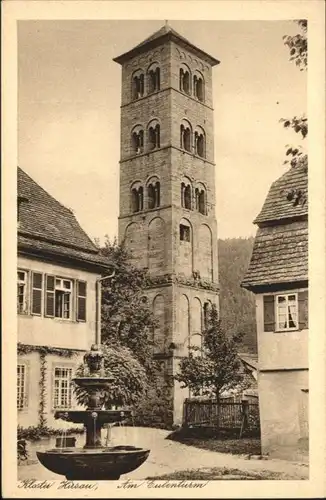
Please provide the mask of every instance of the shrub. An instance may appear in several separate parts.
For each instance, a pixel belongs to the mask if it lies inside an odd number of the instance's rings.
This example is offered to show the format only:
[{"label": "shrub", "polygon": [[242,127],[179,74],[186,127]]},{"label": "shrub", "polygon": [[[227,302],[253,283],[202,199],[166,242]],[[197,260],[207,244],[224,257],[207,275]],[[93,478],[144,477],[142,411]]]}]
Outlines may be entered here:
[{"label": "shrub", "polygon": [[[129,349],[125,347],[119,346],[107,347],[109,346],[101,346],[104,357],[104,376],[112,376],[113,380],[109,387],[108,391],[104,391],[103,404],[108,409],[111,405],[123,406],[128,406],[133,405],[143,398],[147,385],[147,379],[145,370]],[[74,390],[78,403],[82,405],[86,406],[88,401],[88,394],[86,390],[75,385]],[[78,367],[76,374],[77,377],[90,376],[88,367],[83,364]]]},{"label": "shrub", "polygon": [[17,458],[18,462],[27,460],[28,458],[28,453],[25,439],[17,439]]},{"label": "shrub", "polygon": [[[37,441],[45,437],[49,438],[50,437],[59,435],[62,433],[62,429],[56,429],[48,427],[37,425],[39,426],[30,426],[26,428],[19,426],[17,428],[17,440]],[[84,428],[80,427],[76,428],[65,429],[65,434],[69,435],[72,434],[80,434],[84,432]]]},{"label": "shrub", "polygon": [[172,429],[173,421],[173,412],[170,400],[162,394],[159,389],[156,391],[149,391],[145,397],[134,407],[133,414],[133,424],[137,426],[158,428],[165,429]]}]

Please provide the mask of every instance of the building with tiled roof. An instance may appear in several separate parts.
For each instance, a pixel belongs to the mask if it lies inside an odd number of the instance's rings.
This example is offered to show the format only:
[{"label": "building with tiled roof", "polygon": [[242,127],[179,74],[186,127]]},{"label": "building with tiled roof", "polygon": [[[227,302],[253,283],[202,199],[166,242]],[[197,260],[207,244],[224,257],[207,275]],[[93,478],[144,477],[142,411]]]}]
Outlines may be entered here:
[{"label": "building with tiled roof", "polygon": [[306,459],[308,446],[308,260],[308,203],[307,198],[308,178],[306,169],[293,167],[272,184],[262,209],[254,222],[258,227],[250,263],[241,285],[255,294],[258,347],[258,385],[260,406],[262,441],[263,452],[288,458]]},{"label": "building with tiled roof", "polygon": [[48,193],[20,168],[18,168],[18,249],[20,254],[35,255],[42,255],[43,259],[53,259],[57,261],[74,263],[101,271],[112,268],[110,262],[99,254],[99,250],[80,226],[72,211],[65,207]]},{"label": "building with tiled roof", "polygon": [[18,228],[17,232],[18,252],[17,292],[18,335],[17,393],[18,423],[24,427],[41,424],[53,427],[60,425],[60,421],[54,420],[54,410],[76,407],[70,381],[86,350],[100,339],[100,278],[111,274],[113,268],[110,262],[99,254],[99,250],[83,230],[71,210],[65,207],[48,193],[20,168],[18,168]]}]

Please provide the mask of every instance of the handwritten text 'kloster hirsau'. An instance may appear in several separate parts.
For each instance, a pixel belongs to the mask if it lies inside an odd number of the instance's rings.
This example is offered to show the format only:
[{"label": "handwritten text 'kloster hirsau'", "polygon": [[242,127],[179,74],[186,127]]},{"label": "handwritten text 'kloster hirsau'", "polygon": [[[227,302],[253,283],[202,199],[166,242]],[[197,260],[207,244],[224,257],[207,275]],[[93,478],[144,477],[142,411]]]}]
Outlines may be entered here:
[{"label": "handwritten text 'kloster hirsau'", "polygon": [[[116,485],[116,489],[135,489],[140,487],[153,488],[204,488],[208,483],[208,481],[204,482],[188,481],[181,480],[177,481],[157,481],[151,480],[139,481],[125,480]],[[59,489],[76,489],[97,490],[99,483],[93,482],[89,483],[83,482],[64,480],[59,482],[46,480],[42,481],[38,481],[33,479],[25,480],[19,482],[18,486],[19,488],[47,490],[52,488]]]}]

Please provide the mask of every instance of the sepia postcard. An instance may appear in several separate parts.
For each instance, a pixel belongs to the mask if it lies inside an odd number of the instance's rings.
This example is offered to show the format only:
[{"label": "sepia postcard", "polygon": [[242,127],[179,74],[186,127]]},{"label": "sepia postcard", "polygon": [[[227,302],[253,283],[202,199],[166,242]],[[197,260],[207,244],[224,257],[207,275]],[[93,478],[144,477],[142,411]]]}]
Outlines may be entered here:
[{"label": "sepia postcard", "polygon": [[326,381],[325,288],[326,283],[325,186],[325,4],[321,1],[223,1],[9,1],[3,1],[2,130],[2,177],[3,459],[3,497],[8,498],[272,498],[310,498],[326,496]]}]

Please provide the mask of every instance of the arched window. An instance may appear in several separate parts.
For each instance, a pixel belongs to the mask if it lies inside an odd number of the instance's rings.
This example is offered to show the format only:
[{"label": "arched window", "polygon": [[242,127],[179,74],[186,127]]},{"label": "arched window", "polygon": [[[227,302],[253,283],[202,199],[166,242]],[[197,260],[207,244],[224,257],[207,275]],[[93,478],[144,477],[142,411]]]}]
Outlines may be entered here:
[{"label": "arched window", "polygon": [[197,71],[193,78],[193,91],[194,97],[200,101],[204,101],[204,80],[202,75],[198,72]]},{"label": "arched window", "polygon": [[144,200],[143,191],[143,187],[138,183],[137,183],[132,187],[131,192],[131,209],[134,214],[143,210],[143,198]]},{"label": "arched window", "polygon": [[144,96],[144,74],[142,70],[138,70],[133,74],[132,79],[132,100],[136,100]]},{"label": "arched window", "polygon": [[195,205],[196,211],[204,215],[208,214],[207,213],[206,206],[206,192],[204,187],[200,188],[201,187],[197,187],[195,190]]},{"label": "arched window", "polygon": [[185,150],[189,152],[191,152],[191,136],[192,134],[191,127],[190,123],[185,120],[183,120],[180,126],[180,148]]},{"label": "arched window", "polygon": [[182,221],[179,226],[180,237],[180,241],[182,241],[190,243],[191,241],[191,228],[188,222],[183,220]]},{"label": "arched window", "polygon": [[150,94],[152,93],[160,90],[160,69],[157,63],[152,63],[148,70],[148,93]]},{"label": "arched window", "polygon": [[189,68],[185,65],[182,65],[179,72],[179,87],[180,91],[185,93],[189,95],[191,90],[190,87],[190,83],[191,81],[190,76],[190,72]]},{"label": "arched window", "polygon": [[160,183],[158,180],[152,179],[147,186],[147,187],[148,209],[152,209],[156,208],[160,206]]},{"label": "arched window", "polygon": [[182,207],[188,209],[186,210],[191,210],[191,188],[190,184],[185,184],[183,181],[181,184],[181,205]]},{"label": "arched window", "polygon": [[191,210],[192,208],[192,189],[190,181],[189,180],[188,182],[186,178],[185,179],[181,184],[181,206],[186,209]]},{"label": "arched window", "polygon": [[195,131],[194,138],[194,146],[195,154],[203,158],[205,158],[205,134],[204,130],[197,126]]},{"label": "arched window", "polygon": [[154,123],[153,125],[149,127],[148,132],[148,141],[149,149],[151,150],[155,149],[160,148],[160,126],[157,122],[156,126]]},{"label": "arched window", "polygon": [[137,154],[139,154],[143,152],[144,146],[144,132],[141,126],[138,126],[133,129],[131,138],[132,140],[132,145],[131,143],[132,149],[132,153]]},{"label": "arched window", "polygon": [[207,301],[208,302],[205,302],[203,307],[204,317],[204,329],[206,329],[208,328],[210,319],[211,303]]}]

